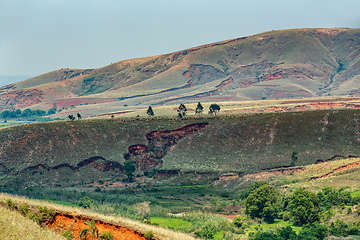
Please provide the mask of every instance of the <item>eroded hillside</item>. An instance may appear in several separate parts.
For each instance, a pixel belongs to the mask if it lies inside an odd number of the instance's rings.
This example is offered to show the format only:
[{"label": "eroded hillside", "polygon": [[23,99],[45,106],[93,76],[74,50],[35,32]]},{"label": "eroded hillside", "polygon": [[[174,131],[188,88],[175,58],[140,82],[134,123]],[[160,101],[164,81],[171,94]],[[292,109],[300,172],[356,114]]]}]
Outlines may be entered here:
[{"label": "eroded hillside", "polygon": [[[8,128],[0,130],[0,171],[2,175],[0,182],[3,188],[11,187],[42,186],[54,187],[79,186],[105,179],[112,184],[127,178],[122,166],[127,159],[136,164],[138,176],[147,175],[159,179],[173,177],[178,178],[178,182],[193,182],[212,181],[227,172],[235,172],[241,175],[277,167],[307,165],[339,155],[346,156],[360,156],[359,146],[360,142],[360,110],[329,110],[293,113],[273,113],[243,116],[233,115],[214,117],[178,119],[173,118],[113,120],[88,120],[68,121],[26,125]],[[190,174],[200,176],[194,179],[183,177]],[[293,153],[297,153],[297,159],[292,158]]]}]

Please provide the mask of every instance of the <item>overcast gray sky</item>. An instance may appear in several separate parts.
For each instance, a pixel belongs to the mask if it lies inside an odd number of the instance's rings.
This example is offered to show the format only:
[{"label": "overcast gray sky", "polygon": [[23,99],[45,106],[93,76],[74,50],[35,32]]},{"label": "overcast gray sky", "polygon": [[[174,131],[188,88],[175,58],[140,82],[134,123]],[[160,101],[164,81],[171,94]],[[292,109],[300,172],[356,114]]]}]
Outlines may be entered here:
[{"label": "overcast gray sky", "polygon": [[255,34],[266,31],[280,29],[311,27],[341,27],[360,28],[360,0],[240,0],[179,0],[175,1],[169,0],[0,0],[0,75],[37,75],[64,67],[75,68],[92,68],[101,67],[120,60],[162,54],[176,51],[208,43]]}]

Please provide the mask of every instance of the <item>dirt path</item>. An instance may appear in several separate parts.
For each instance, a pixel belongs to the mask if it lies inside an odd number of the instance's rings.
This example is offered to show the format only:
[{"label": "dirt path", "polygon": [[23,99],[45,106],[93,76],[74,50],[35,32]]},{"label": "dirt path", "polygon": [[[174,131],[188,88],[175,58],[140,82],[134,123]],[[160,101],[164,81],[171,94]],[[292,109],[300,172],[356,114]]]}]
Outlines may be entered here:
[{"label": "dirt path", "polygon": [[[81,215],[73,215],[60,212],[56,212],[55,221],[48,225],[48,229],[54,229],[55,231],[60,233],[68,229],[72,231],[74,238],[78,240],[80,239],[79,235],[81,230],[89,227],[83,223],[86,221],[92,221],[92,219]],[[105,222],[100,220],[96,220],[95,223],[99,231],[99,233],[110,232],[114,235],[114,240],[147,240],[143,236],[143,234],[136,231],[123,226]],[[90,237],[86,238],[90,240]]]}]

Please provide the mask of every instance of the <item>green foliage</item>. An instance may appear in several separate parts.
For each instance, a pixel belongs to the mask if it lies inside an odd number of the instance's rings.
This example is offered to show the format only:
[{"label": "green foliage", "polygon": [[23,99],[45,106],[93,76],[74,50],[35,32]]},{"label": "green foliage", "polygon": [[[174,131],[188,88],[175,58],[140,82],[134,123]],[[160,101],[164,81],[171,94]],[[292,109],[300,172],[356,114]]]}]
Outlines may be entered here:
[{"label": "green foliage", "polygon": [[336,219],[336,221],[331,223],[330,228],[329,226],[329,231],[331,235],[339,237],[343,236],[344,237],[350,235],[358,235],[359,233],[359,229],[357,225],[355,224],[347,223],[342,220]]},{"label": "green foliage", "polygon": [[347,212],[348,215],[352,213],[352,208],[350,207],[348,207]]},{"label": "green foliage", "polygon": [[213,114],[213,112],[216,116],[216,113],[220,111],[220,106],[217,104],[211,104],[209,108],[209,114]]},{"label": "green foliage", "polygon": [[7,199],[6,201],[6,205],[11,209],[16,209],[16,205],[11,199]]},{"label": "green foliage", "polygon": [[275,232],[269,231],[264,231],[266,232],[261,232],[254,236],[256,237],[250,239],[257,240],[284,240],[281,237],[277,236]]},{"label": "green foliage", "polygon": [[28,217],[32,220],[39,224],[40,226],[41,224],[42,218],[40,217],[36,214],[32,212],[29,212]]},{"label": "green foliage", "polygon": [[195,232],[195,235],[201,238],[208,239],[212,239],[217,231],[216,230],[213,226],[209,225],[207,226],[206,226],[202,228]]},{"label": "green foliage", "polygon": [[72,231],[68,230],[65,230],[61,232],[61,236],[62,236],[68,240],[72,240],[74,237]]},{"label": "green foliage", "polygon": [[300,188],[293,193],[291,197],[291,200],[289,204],[290,211],[292,215],[295,222],[301,225],[306,223],[310,223],[315,222],[320,220],[320,201],[316,194],[308,191],[302,188]]},{"label": "green foliage", "polygon": [[21,204],[20,207],[20,212],[25,216],[28,214],[29,210],[29,209],[28,205],[24,204]]},{"label": "green foliage", "polygon": [[133,173],[135,172],[136,168],[135,164],[131,161],[126,161],[123,166],[123,170],[125,171],[128,178],[129,182],[132,182],[133,180]]},{"label": "green foliage", "polygon": [[148,240],[152,240],[154,236],[153,232],[151,231],[147,231],[144,235],[144,237]]},{"label": "green foliage", "polygon": [[56,212],[53,210],[46,207],[47,206],[41,207],[40,205],[39,209],[41,218],[41,222],[50,222],[55,218]]},{"label": "green foliage", "polygon": [[291,157],[292,163],[291,161],[291,166],[295,166],[295,164],[298,159],[297,155],[298,153],[297,152],[293,152]]},{"label": "green foliage", "polygon": [[249,196],[246,199],[245,203],[246,209],[245,213],[249,215],[254,218],[254,217],[263,218],[267,222],[272,222],[276,216],[279,210],[279,205],[280,199],[278,194],[274,188],[266,184],[259,187],[250,192]]},{"label": "green foliage", "polygon": [[108,231],[105,232],[100,234],[99,238],[102,240],[113,240],[114,236],[113,236],[112,232]]},{"label": "green foliage", "polygon": [[93,203],[94,205],[94,199],[93,201],[90,197],[86,196],[81,198],[80,198],[78,202],[78,205],[81,207],[86,208],[90,208]]},{"label": "green foliage", "polygon": [[199,101],[195,110],[196,115],[197,114],[201,114],[203,111],[203,107],[201,103]]},{"label": "green foliage", "polygon": [[295,240],[297,239],[297,235],[296,233],[291,226],[288,226],[278,229],[277,234],[279,236],[283,239],[286,240]]},{"label": "green foliage", "polygon": [[154,114],[153,110],[151,106],[149,106],[147,110],[147,115],[152,116],[154,116]]},{"label": "green foliage", "polygon": [[[21,109],[17,109],[15,110],[5,110],[0,113],[0,117],[4,119],[24,118],[29,117],[39,117],[44,116],[46,115],[46,111],[40,110],[36,110],[26,109],[23,111],[19,110]],[[50,108],[50,113],[53,114]]]},{"label": "green foliage", "polygon": [[238,228],[240,228],[243,224],[243,218],[240,216],[238,216],[233,219],[233,224]]},{"label": "green foliage", "polygon": [[57,109],[56,108],[52,108],[48,110],[47,115],[50,115],[55,114]]},{"label": "green foliage", "polygon": [[244,190],[240,192],[237,196],[237,199],[241,200],[245,200],[249,195],[249,194],[257,188],[259,188],[261,186],[268,184],[267,182],[263,181],[257,181],[251,185],[246,189],[248,190]]},{"label": "green foliage", "polygon": [[330,210],[334,205],[340,205],[344,206],[346,205],[353,204],[354,202],[354,198],[352,197],[350,192],[344,191],[344,189],[341,189],[337,190],[333,187],[325,186],[317,195],[320,201],[320,206],[326,210]]},{"label": "green foliage", "polygon": [[313,225],[308,224],[304,225],[302,229],[299,233],[298,235],[298,239],[311,240],[322,240],[327,236],[328,232],[328,228],[325,226],[318,223],[314,223]]},{"label": "green foliage", "polygon": [[88,235],[92,236],[91,237],[91,239],[97,239],[99,236],[99,231],[95,223],[95,220],[90,221],[85,221],[85,223],[83,223],[89,227],[81,230],[79,235],[81,240],[86,240]]},{"label": "green foliage", "polygon": [[336,201],[338,198],[338,192],[335,188],[326,186],[326,187],[323,188],[322,191],[317,194],[318,198],[319,198],[321,207],[326,209],[327,210],[331,208],[335,203],[336,205]]}]

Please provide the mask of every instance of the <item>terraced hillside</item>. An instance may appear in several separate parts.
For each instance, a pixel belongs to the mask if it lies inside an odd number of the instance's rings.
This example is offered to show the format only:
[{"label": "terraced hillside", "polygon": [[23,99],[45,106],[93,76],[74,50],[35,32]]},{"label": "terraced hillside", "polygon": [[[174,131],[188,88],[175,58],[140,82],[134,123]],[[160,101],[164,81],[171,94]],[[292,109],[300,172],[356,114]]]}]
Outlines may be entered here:
[{"label": "terraced hillside", "polygon": [[[181,102],[237,101],[248,100],[348,95],[358,95],[360,90],[359,86],[360,52],[360,29],[301,29],[273,31],[201,46],[163,55],[122,61],[98,69],[62,69],[0,88],[0,109],[22,109],[28,107],[39,109],[51,109],[56,102],[58,108],[80,107],[74,111],[94,115],[143,108],[150,105],[177,104]],[[63,112],[57,115],[68,114]]]},{"label": "terraced hillside", "polygon": [[[241,175],[267,169],[285,166],[293,166],[313,164],[319,160],[325,161],[339,155],[344,156],[360,156],[360,110],[328,110],[320,111],[289,113],[274,113],[251,115],[232,115],[217,117],[188,118],[182,120],[171,118],[114,120],[116,119],[65,121],[17,126],[0,130],[0,168],[1,176],[0,183],[3,189],[32,186],[61,187],[83,186],[85,184],[91,184],[104,179],[111,185],[126,179],[123,163],[127,160],[132,161],[136,166],[136,175],[140,177],[144,174],[157,180],[162,181],[173,177],[177,179],[176,183],[199,183],[216,179],[225,172],[235,172]],[[296,152],[297,159],[293,156]]]}]

